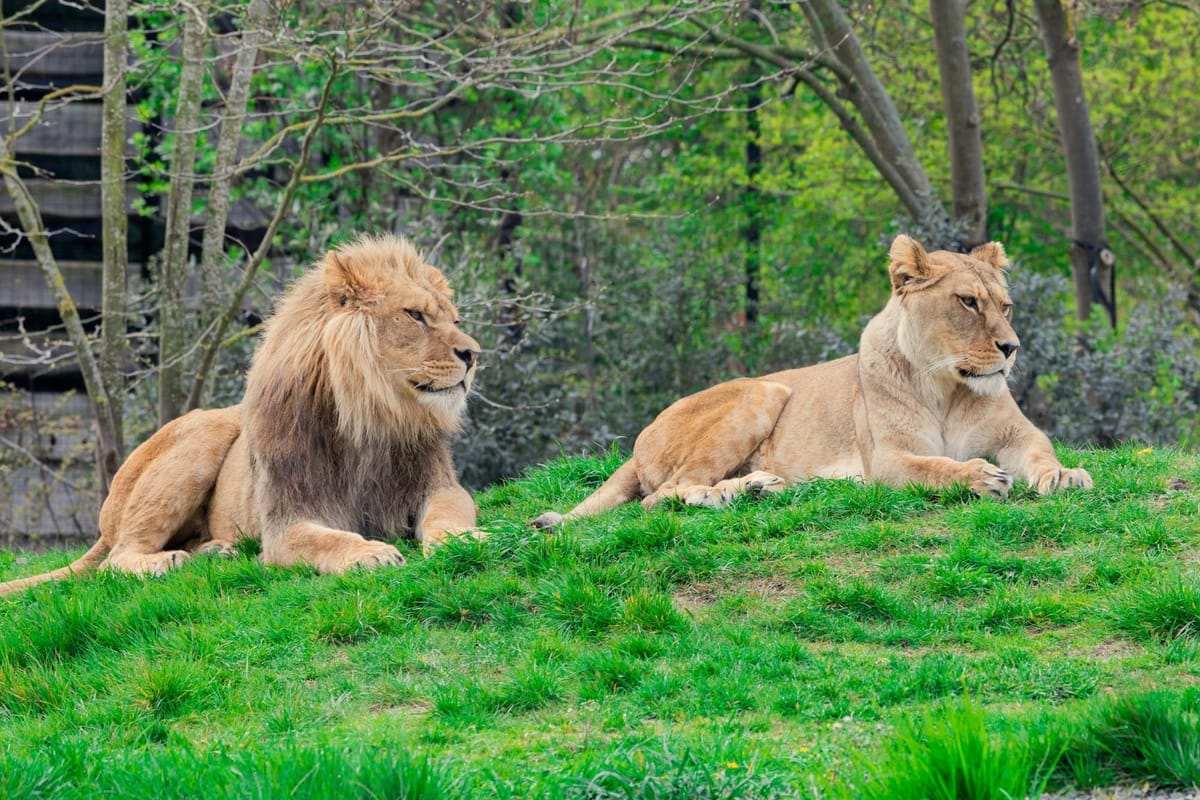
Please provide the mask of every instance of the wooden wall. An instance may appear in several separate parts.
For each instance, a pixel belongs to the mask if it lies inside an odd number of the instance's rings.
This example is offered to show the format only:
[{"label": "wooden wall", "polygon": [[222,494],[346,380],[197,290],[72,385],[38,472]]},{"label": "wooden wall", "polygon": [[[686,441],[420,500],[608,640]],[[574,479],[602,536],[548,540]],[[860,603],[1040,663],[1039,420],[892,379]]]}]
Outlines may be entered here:
[{"label": "wooden wall", "polygon": [[[59,328],[56,304],[27,242],[0,231],[0,424],[0,545],[37,548],[95,537],[96,503],[90,408],[73,352]],[[93,328],[101,305],[101,243],[99,161],[101,106],[99,101],[48,104],[40,123],[15,143],[21,173],[43,215],[66,285],[83,316]],[[2,30],[12,92],[0,99],[4,133],[27,122],[50,91],[77,84],[101,85],[103,69],[102,12],[79,5],[49,1],[41,5],[3,0],[4,17],[35,8]],[[148,253],[158,246],[155,221],[130,216],[130,278],[139,286]],[[18,228],[11,198],[0,189],[0,219]]]}]

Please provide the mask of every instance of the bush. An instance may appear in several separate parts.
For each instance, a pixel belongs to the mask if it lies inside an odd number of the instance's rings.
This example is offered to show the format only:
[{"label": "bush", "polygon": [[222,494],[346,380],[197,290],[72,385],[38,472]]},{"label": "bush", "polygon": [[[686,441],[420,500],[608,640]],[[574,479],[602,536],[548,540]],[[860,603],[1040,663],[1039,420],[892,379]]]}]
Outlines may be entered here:
[{"label": "bush", "polygon": [[1064,276],[1018,271],[1011,278],[1016,314],[1015,326],[1023,343],[1012,393],[1032,421],[1053,437],[1077,444],[1112,445],[1129,439],[1152,444],[1181,443],[1189,446],[1200,440],[1200,337],[1186,323],[1186,312],[1181,298],[1171,295],[1139,303],[1116,332],[1097,316],[1082,324],[1076,323],[1068,303],[1072,291]]}]

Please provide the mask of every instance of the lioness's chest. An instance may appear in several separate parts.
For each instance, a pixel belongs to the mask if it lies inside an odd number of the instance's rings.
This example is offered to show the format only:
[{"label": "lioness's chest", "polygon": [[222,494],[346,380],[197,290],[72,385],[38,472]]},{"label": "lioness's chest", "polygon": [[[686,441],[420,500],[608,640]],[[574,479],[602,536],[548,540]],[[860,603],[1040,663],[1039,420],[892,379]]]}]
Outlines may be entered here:
[{"label": "lioness's chest", "polygon": [[941,426],[941,455],[961,461],[985,455],[987,437],[984,434],[984,420],[979,419],[979,410],[972,405],[962,409],[952,409]]}]

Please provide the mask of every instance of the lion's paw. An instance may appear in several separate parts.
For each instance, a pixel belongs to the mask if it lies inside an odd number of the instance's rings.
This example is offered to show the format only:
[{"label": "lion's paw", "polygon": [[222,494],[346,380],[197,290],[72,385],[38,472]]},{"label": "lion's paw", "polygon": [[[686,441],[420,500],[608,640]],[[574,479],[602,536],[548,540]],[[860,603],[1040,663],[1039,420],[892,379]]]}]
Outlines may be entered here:
[{"label": "lion's paw", "polygon": [[184,551],[175,550],[146,554],[134,553],[117,554],[111,557],[104,563],[104,568],[142,576],[158,577],[181,566],[191,558],[190,554]]},{"label": "lion's paw", "polygon": [[190,559],[190,554],[184,551],[166,551],[146,557],[146,568],[143,574],[154,576],[161,576],[172,570],[180,567]]},{"label": "lion's paw", "polygon": [[342,572],[355,568],[373,569],[384,566],[401,566],[406,563],[405,559],[395,547],[384,542],[365,540],[361,544],[357,544],[336,555],[333,559],[336,563],[329,569],[321,569],[322,572]]},{"label": "lion's paw", "polygon": [[971,490],[978,496],[990,496],[1003,499],[1007,496],[1013,484],[1013,478],[1008,472],[982,459],[974,459],[967,464],[971,467],[971,474],[968,482]]},{"label": "lion's paw", "polygon": [[564,515],[553,511],[548,511],[539,516],[530,523],[533,528],[540,530],[547,530],[555,528],[561,525],[564,520]]},{"label": "lion's paw", "polygon": [[1038,494],[1045,495],[1057,491],[1075,488],[1086,489],[1091,489],[1093,485],[1091,476],[1084,468],[1059,468],[1050,469],[1037,478],[1036,483]]},{"label": "lion's paw", "polygon": [[489,532],[475,528],[465,530],[426,532],[425,537],[422,541],[422,549],[424,557],[429,557],[436,550],[450,540],[458,538],[485,541],[489,536]]},{"label": "lion's paw", "polygon": [[211,556],[216,556],[226,558],[236,556],[238,552],[236,545],[228,542],[223,542],[211,541],[200,546],[196,552],[198,555]]}]

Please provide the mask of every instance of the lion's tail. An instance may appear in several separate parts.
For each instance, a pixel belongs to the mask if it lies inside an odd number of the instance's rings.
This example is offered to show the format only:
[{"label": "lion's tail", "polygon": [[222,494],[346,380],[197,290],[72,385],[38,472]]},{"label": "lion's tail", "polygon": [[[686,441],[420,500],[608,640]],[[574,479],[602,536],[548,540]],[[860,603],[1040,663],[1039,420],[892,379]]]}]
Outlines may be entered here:
[{"label": "lion's tail", "polygon": [[547,512],[531,523],[538,528],[552,528],[564,521],[598,514],[639,497],[643,491],[635,457],[631,457],[620,467],[597,490],[564,516],[553,512]]},{"label": "lion's tail", "polygon": [[106,539],[103,535],[84,555],[69,565],[49,572],[0,583],[0,596],[14,594],[35,585],[52,580],[60,580],[93,572],[109,551],[110,547]]}]

